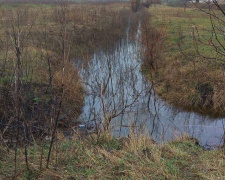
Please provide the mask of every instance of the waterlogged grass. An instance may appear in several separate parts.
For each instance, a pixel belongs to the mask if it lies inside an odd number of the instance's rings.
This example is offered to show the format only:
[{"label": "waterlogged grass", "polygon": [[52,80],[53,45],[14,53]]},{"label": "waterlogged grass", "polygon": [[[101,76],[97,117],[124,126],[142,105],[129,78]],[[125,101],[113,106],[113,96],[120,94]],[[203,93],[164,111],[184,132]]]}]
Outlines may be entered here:
[{"label": "waterlogged grass", "polygon": [[14,174],[14,154],[12,150],[3,157],[4,150],[1,146],[0,174],[0,178],[5,179],[9,178],[20,179],[223,179],[225,176],[225,169],[224,158],[225,158],[221,149],[210,151],[206,151],[195,142],[197,141],[187,138],[180,139],[163,145],[156,144],[149,138],[144,136],[140,137],[133,136],[129,139],[117,139],[107,136],[102,136],[99,140],[94,136],[83,139],[76,136],[71,140],[59,140],[57,147],[57,155],[53,152],[51,164],[48,170],[45,167],[46,159],[48,151],[48,143],[43,149],[43,167],[40,171],[40,153],[41,148],[38,146],[29,147],[29,151],[28,155],[29,159],[30,171],[25,168],[23,149],[18,151],[18,169],[16,174]]}]

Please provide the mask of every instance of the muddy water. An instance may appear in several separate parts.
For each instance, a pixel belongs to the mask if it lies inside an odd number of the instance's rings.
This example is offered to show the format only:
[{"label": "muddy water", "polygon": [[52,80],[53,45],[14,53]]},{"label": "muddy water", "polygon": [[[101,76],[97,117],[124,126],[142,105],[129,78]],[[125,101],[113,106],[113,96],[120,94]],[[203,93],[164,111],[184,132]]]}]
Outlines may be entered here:
[{"label": "muddy water", "polygon": [[131,131],[137,133],[144,133],[148,132],[156,141],[161,142],[168,141],[180,136],[182,134],[187,134],[191,137],[198,139],[201,145],[207,148],[214,148],[222,145],[225,126],[225,119],[215,119],[205,116],[205,117],[193,112],[188,112],[175,108],[158,98],[154,91],[154,87],[144,76],[141,71],[141,65],[142,63],[140,55],[143,48],[140,44],[141,30],[140,32],[140,24],[134,41],[129,38],[129,27],[127,31],[127,39],[121,40],[121,42],[114,50],[110,49],[106,52],[100,52],[96,53],[91,61],[87,61],[78,65],[85,89],[86,89],[85,104],[83,108],[83,112],[80,117],[80,121],[84,123],[88,129],[94,130],[98,127],[103,127],[105,123],[110,122],[112,133],[117,137],[127,136]]}]

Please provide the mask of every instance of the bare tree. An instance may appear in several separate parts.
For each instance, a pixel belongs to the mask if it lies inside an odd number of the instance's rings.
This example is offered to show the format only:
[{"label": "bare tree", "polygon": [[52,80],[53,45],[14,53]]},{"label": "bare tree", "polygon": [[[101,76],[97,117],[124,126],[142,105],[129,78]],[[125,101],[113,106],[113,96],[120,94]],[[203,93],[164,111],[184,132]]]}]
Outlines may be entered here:
[{"label": "bare tree", "polygon": [[[216,0],[212,1],[208,1],[203,4],[199,4],[199,0],[192,4],[196,7],[196,8],[206,16],[207,16],[210,22],[211,28],[200,27],[198,24],[193,24],[192,35],[194,48],[195,48],[194,52],[191,56],[185,52],[183,45],[184,45],[183,35],[180,31],[180,39],[178,43],[179,48],[181,53],[188,59],[193,62],[194,66],[194,72],[197,73],[196,64],[196,59],[201,60],[205,60],[208,64],[212,64],[218,69],[223,69],[223,83],[225,78],[224,73],[224,66],[225,58],[224,60],[225,52],[225,30],[224,32],[225,26],[225,13],[223,5]],[[201,99],[203,105],[213,106],[218,99],[219,95],[218,94],[217,100],[213,98],[214,94],[215,94],[214,89],[210,84],[206,82],[202,83],[201,84],[199,79],[199,82],[196,87],[200,93]],[[220,94],[222,94],[224,85],[221,84],[218,89]],[[204,51],[205,48],[210,49],[212,53],[208,54]],[[206,68],[205,71],[209,71]],[[223,109],[223,107],[220,108]]]},{"label": "bare tree", "polygon": [[133,11],[136,12],[139,10],[141,4],[141,0],[131,0],[131,6]]}]

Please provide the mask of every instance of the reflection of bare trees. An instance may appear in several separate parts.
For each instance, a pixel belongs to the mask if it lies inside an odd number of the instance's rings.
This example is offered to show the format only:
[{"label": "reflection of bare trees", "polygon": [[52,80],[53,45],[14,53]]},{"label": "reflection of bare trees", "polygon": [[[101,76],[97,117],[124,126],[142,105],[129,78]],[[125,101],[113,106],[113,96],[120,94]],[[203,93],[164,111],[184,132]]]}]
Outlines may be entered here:
[{"label": "reflection of bare trees", "polygon": [[[156,34],[151,36],[151,38],[146,38],[145,33],[154,33],[148,26],[138,26],[138,20],[135,27],[132,20],[128,29],[127,39],[123,40],[113,51],[101,51],[95,54],[92,60],[80,72],[83,78],[84,83],[86,87],[86,92],[87,96],[85,102],[83,113],[80,118],[87,123],[88,129],[93,127],[96,132],[106,131],[111,132],[116,136],[124,136],[128,135],[132,132],[137,134],[146,133],[146,128],[149,134],[158,141],[164,141],[172,139],[186,133],[193,138],[198,138],[203,146],[208,144],[213,147],[212,138],[216,145],[221,145],[221,135],[224,131],[221,127],[222,120],[214,121],[194,113],[187,113],[172,107],[159,99],[155,93],[154,88],[154,80],[150,85],[141,74],[140,60],[143,56],[139,55],[147,49],[153,49],[153,54],[152,59],[159,58],[160,54],[155,46],[161,47],[157,44],[160,39]],[[145,48],[140,45],[140,42],[149,43],[149,48]],[[155,50],[159,54],[154,54]],[[149,39],[156,40],[151,42]],[[141,15],[144,21],[145,18]],[[218,131],[215,133],[215,128]],[[143,36],[143,29],[145,32]],[[150,57],[146,55],[145,58]]]},{"label": "reflection of bare trees", "polygon": [[[89,96],[88,103],[97,103],[90,107],[94,109],[89,109],[90,114],[85,116],[85,120],[88,116],[90,121],[97,119],[103,129],[108,131],[111,122],[120,116],[124,116],[128,111],[132,111],[133,106],[135,106],[139,98],[145,89],[142,89],[137,82],[140,77],[138,77],[139,73],[138,71],[140,64],[137,60],[138,60],[136,54],[138,50],[135,44],[130,42],[128,39],[125,39],[115,50],[114,52],[96,54],[93,60],[91,61],[87,71],[84,69],[82,74],[87,82],[84,82],[87,86]],[[126,38],[129,38],[128,34]]]},{"label": "reflection of bare trees", "polygon": [[[86,91],[85,105],[80,119],[87,122],[87,129],[94,129],[99,136],[101,131],[108,132],[112,131],[117,136],[124,136],[130,134],[140,134],[148,132],[156,139],[160,141],[172,139],[175,131],[178,135],[191,129],[194,137],[203,126],[193,130],[193,118],[184,116],[160,100],[154,92],[154,82],[150,84],[141,73],[141,66],[143,57],[142,53],[146,53],[144,58],[151,57],[149,61],[154,62],[156,47],[156,43],[159,38],[157,34],[149,35],[150,28],[144,25],[149,19],[148,14],[127,14],[128,10],[118,11],[99,5],[89,11],[91,7],[78,6],[70,7],[67,1],[62,1],[47,13],[42,9],[31,9],[27,7],[20,7],[16,9],[0,9],[2,24],[4,31],[0,35],[1,39],[0,44],[2,48],[0,66],[1,70],[0,75],[1,104],[0,115],[0,135],[1,141],[10,151],[12,146],[15,150],[15,170],[18,169],[17,151],[19,146],[24,146],[25,163],[28,169],[32,167],[29,163],[28,152],[30,145],[36,145],[40,147],[40,169],[44,167],[45,161],[48,168],[55,151],[57,160],[57,143],[59,131],[59,126],[74,129],[76,119],[79,114],[82,97],[81,93],[82,89],[78,81],[78,75],[72,63],[75,56],[77,67],[82,67],[80,71]],[[147,48],[152,50],[149,52],[144,52]],[[149,41],[152,37],[156,41]],[[47,148],[47,154],[43,151]]]},{"label": "reflection of bare trees", "polygon": [[[126,24],[126,10],[119,10],[111,6],[99,4],[89,5],[91,4],[82,5],[70,3],[67,1],[61,1],[48,8],[42,5],[33,7],[26,4],[15,6],[5,6],[0,8],[1,19],[0,44],[1,50],[0,57],[0,142],[9,151],[15,150],[15,171],[18,171],[18,148],[24,147],[24,157],[27,169],[31,168],[28,152],[32,145],[40,146],[40,170],[46,164],[48,168],[54,158],[51,158],[57,150],[58,144],[57,145],[58,136],[65,128],[68,134],[72,134],[77,124],[77,118],[80,113],[83,99],[82,94],[82,89],[76,69],[72,63],[72,59],[85,61],[85,58],[90,59],[95,51],[104,46],[109,50],[115,44],[120,42],[120,38],[123,37]],[[47,156],[44,152],[48,149]]]}]

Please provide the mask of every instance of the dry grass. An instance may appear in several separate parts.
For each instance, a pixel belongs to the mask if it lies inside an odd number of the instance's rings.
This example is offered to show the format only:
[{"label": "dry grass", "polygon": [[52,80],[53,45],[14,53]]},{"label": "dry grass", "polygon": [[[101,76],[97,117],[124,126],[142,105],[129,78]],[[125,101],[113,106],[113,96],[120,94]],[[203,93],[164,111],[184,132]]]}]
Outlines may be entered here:
[{"label": "dry grass", "polygon": [[[174,8],[163,6],[152,7],[149,11],[152,13],[151,25],[159,31],[164,33],[159,42],[161,46],[158,49],[156,53],[160,54],[160,57],[156,58],[154,63],[157,68],[153,72],[150,67],[144,70],[148,73],[150,78],[154,83],[157,92],[162,98],[175,105],[183,108],[186,110],[193,110],[203,114],[209,114],[213,116],[223,116],[225,115],[224,76],[223,63],[219,64],[217,60],[212,61],[208,61],[198,56],[193,38],[193,32],[196,24],[198,28],[200,36],[207,39],[210,35],[210,32],[211,26],[209,18],[204,14],[193,8],[187,8],[185,12],[183,8]],[[215,51],[208,44],[198,44],[199,50],[205,57],[216,57]],[[178,42],[181,44],[179,49]]]},{"label": "dry grass", "polygon": [[[43,168],[41,171],[39,167],[40,153],[39,155],[40,149],[37,145],[29,147],[30,171],[26,170],[23,158],[22,149],[20,152],[19,170],[15,177],[13,171],[13,152],[5,153],[1,148],[0,175],[2,179],[10,178],[17,179],[223,179],[225,176],[225,170],[224,157],[221,150],[207,151],[200,147],[196,141],[187,137],[182,138],[172,142],[161,145],[155,143],[147,136],[136,136],[134,135],[129,138],[115,139],[107,135],[102,135],[98,140],[95,136],[83,138],[75,135],[71,140],[59,139],[57,145],[57,156],[54,152],[52,159],[51,167],[48,169]],[[44,157],[45,159],[48,145],[47,143],[44,150]],[[2,155],[6,153],[6,157]]]},{"label": "dry grass", "polygon": [[[12,85],[16,68],[16,56],[14,44],[9,37],[10,33],[12,34],[12,21],[17,22],[22,30],[20,39],[21,45],[21,57],[24,89],[22,91],[24,102],[24,106],[29,107],[23,111],[28,116],[27,121],[31,121],[32,113],[37,113],[36,122],[44,122],[48,125],[50,112],[53,108],[49,104],[53,103],[57,104],[61,92],[62,82],[64,82],[65,94],[63,104],[62,116],[65,117],[67,122],[74,122],[77,118],[81,111],[83,103],[83,91],[78,73],[78,69],[74,66],[76,60],[83,62],[91,60],[94,53],[103,48],[107,50],[112,48],[124,37],[129,14],[129,7],[122,3],[100,4],[94,4],[88,3],[86,4],[65,4],[66,7],[54,4],[49,5],[41,4],[7,4],[0,7],[1,20],[0,23],[1,28],[0,33],[0,46],[2,50],[0,53],[0,90],[1,94],[0,99],[2,103],[0,109],[0,120],[5,116],[4,123],[8,123],[9,119],[13,119],[13,112],[6,111],[13,108],[11,94],[14,90]],[[65,73],[64,77],[62,76],[63,62],[65,58]],[[63,35],[62,26],[66,27],[66,35]],[[65,15],[65,21],[63,18],[63,8],[66,8]]]}]

